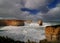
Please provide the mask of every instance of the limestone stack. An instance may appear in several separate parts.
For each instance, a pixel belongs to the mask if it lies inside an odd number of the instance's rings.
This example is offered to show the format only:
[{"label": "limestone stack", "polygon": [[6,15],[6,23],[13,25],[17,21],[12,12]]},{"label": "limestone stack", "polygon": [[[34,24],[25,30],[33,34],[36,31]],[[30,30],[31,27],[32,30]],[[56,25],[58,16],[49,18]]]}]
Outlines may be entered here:
[{"label": "limestone stack", "polygon": [[47,41],[56,41],[60,40],[60,25],[57,25],[53,26],[47,26],[45,29],[45,34]]},{"label": "limestone stack", "polygon": [[43,24],[43,21],[42,20],[38,20],[39,27],[40,26],[44,25]]}]

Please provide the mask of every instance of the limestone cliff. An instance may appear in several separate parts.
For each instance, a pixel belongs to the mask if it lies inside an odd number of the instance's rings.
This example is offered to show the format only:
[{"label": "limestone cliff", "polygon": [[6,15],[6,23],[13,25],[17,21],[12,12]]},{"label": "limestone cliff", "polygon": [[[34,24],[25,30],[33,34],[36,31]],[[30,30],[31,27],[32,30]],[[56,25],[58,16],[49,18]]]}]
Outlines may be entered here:
[{"label": "limestone cliff", "polygon": [[55,41],[60,40],[60,25],[57,25],[53,26],[47,26],[45,29],[45,34],[47,41]]},{"label": "limestone cliff", "polygon": [[24,26],[24,20],[0,20],[0,26]]}]

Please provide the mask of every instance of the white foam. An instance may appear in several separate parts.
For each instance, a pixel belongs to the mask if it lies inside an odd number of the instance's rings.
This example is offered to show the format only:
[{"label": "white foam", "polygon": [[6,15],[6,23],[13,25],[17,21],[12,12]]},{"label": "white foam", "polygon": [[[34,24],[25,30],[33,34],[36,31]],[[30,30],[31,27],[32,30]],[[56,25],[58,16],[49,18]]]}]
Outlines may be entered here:
[{"label": "white foam", "polygon": [[[29,38],[29,40],[38,41],[44,39],[45,37],[44,32],[45,34],[44,29],[44,27],[48,25],[47,23],[43,24],[43,26],[40,26],[36,23],[30,23],[32,24],[27,24],[24,26],[6,26],[1,28],[0,30],[8,30],[6,31],[1,31],[0,34],[2,36],[7,36],[16,40],[27,41]],[[50,25],[50,24],[49,23],[49,25]]]}]

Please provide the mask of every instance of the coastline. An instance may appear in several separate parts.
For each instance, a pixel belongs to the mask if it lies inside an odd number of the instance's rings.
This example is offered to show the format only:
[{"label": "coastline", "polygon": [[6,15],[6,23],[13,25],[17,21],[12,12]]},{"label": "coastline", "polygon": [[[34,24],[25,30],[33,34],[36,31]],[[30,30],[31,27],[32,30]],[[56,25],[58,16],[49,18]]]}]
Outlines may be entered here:
[{"label": "coastline", "polygon": [[[9,28],[11,28],[11,30],[9,30],[7,33],[10,31],[12,31],[15,34],[13,31],[14,30],[15,32],[17,31],[19,31],[16,29],[16,31],[15,30],[14,26],[13,29],[10,27]],[[33,32],[33,31],[31,31],[32,30],[37,31],[33,29],[30,29],[30,32]],[[23,31],[25,35],[26,34],[26,31],[25,30]],[[40,26],[40,27],[43,27],[43,26]],[[49,26],[51,26],[50,24]],[[18,28],[19,30],[21,30]],[[47,25],[48,25],[48,22]],[[11,38],[9,37],[9,38]],[[45,26],[45,25],[44,26]],[[25,28],[25,27],[24,27]],[[29,27],[30,28],[30,27]],[[34,28],[34,27],[33,27]],[[44,27],[45,28],[45,27]],[[7,29],[8,29],[8,28]],[[21,28],[22,29],[22,28]],[[40,30],[39,30],[40,31]],[[45,31],[45,30],[44,31]],[[11,33],[11,32],[10,32]],[[19,33],[20,34],[20,33]],[[9,35],[9,34],[8,34]],[[17,34],[18,35],[18,34]],[[15,36],[16,37],[16,36]],[[42,37],[42,36],[41,36]],[[40,38],[40,37],[39,38]]]}]

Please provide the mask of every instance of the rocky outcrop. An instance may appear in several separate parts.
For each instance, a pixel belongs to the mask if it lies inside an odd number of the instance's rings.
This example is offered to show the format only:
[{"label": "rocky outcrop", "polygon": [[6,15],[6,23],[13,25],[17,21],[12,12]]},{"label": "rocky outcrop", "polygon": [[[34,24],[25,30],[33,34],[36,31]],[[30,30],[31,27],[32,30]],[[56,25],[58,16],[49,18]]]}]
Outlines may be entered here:
[{"label": "rocky outcrop", "polygon": [[55,41],[60,40],[60,25],[57,25],[53,26],[47,26],[45,29],[45,34],[47,41]]},{"label": "rocky outcrop", "polygon": [[43,21],[42,20],[38,20],[38,23],[41,27],[43,25]]},{"label": "rocky outcrop", "polygon": [[31,22],[32,24],[32,20],[25,20],[25,22],[30,24]]},{"label": "rocky outcrop", "polygon": [[0,26],[24,26],[24,20],[0,20]]}]

